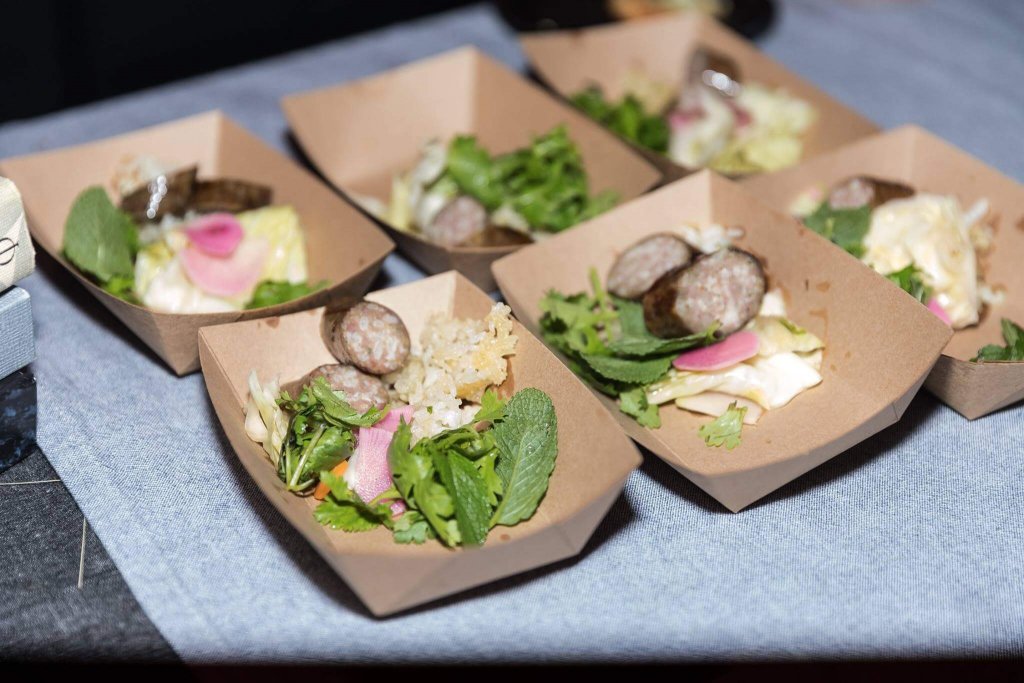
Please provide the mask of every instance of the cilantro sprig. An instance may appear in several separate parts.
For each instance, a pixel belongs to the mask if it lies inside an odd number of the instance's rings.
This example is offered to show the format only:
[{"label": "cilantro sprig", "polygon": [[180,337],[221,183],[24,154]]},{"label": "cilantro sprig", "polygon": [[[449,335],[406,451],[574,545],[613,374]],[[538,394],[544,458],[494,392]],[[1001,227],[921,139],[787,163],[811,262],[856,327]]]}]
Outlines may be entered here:
[{"label": "cilantro sprig", "polygon": [[855,257],[861,258],[865,252],[863,241],[870,227],[871,215],[871,207],[866,205],[850,209],[833,209],[827,201],[823,201],[815,211],[804,218],[804,224],[813,231],[826,238],[842,248]]},{"label": "cilantro sprig", "polygon": [[731,450],[740,445],[743,420],[747,411],[747,406],[739,407],[734,400],[727,408],[725,412],[714,420],[701,426],[698,431],[699,436],[705,441],[706,445],[713,447],[725,446],[727,450]]}]

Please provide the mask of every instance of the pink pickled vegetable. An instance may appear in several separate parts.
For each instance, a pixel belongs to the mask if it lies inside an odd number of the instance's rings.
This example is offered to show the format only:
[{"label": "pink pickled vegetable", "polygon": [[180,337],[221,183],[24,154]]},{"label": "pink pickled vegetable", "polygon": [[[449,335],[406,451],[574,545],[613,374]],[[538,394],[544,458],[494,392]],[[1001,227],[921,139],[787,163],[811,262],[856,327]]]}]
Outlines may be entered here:
[{"label": "pink pickled vegetable", "polygon": [[695,122],[700,120],[706,116],[706,112],[699,104],[694,107],[686,109],[676,109],[670,112],[668,119],[670,126],[673,130],[686,127]]},{"label": "pink pickled vegetable", "polygon": [[394,433],[398,428],[403,418],[406,424],[411,424],[414,409],[412,406],[406,405],[396,407],[392,407],[386,416],[373,427],[383,429]]},{"label": "pink pickled vegetable", "polygon": [[251,290],[259,281],[267,255],[267,243],[260,239],[250,239],[243,243],[229,257],[220,257],[212,256],[191,245],[180,252],[181,263],[186,275],[198,288],[211,295],[225,297],[233,297]]},{"label": "pink pickled vegetable", "polygon": [[757,354],[759,347],[759,339],[755,333],[748,331],[738,331],[719,342],[705,347],[684,352],[673,361],[673,366],[679,370],[702,371],[710,371],[725,368],[748,359]]},{"label": "pink pickled vegetable", "polygon": [[234,215],[227,213],[213,213],[199,218],[188,224],[183,230],[192,244],[201,251],[212,256],[225,257],[232,254],[244,237],[244,231],[241,224]]},{"label": "pink pickled vegetable", "polygon": [[365,502],[369,503],[392,486],[391,474],[388,462],[388,451],[394,432],[376,427],[362,427],[358,429],[356,450],[349,460],[349,466],[344,475],[347,485]]},{"label": "pink pickled vegetable", "polygon": [[404,501],[400,499],[398,499],[391,502],[390,509],[392,513],[392,517],[395,518],[400,517],[408,509]]},{"label": "pink pickled vegetable", "polygon": [[927,302],[927,308],[946,324],[952,326],[951,318],[939,302],[934,297]]}]

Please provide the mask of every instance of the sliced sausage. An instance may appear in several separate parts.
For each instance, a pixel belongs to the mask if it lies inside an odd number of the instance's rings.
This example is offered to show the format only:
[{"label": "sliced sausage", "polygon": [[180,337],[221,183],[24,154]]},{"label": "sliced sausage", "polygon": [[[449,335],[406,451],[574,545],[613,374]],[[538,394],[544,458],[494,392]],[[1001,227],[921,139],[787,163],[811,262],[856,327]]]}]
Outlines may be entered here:
[{"label": "sliced sausage", "polygon": [[179,171],[158,176],[121,198],[120,208],[131,215],[138,223],[159,222],[166,215],[183,216],[190,207],[190,203],[196,182],[197,167],[193,166]]},{"label": "sliced sausage", "polygon": [[488,219],[486,208],[478,201],[468,195],[459,195],[442,208],[428,225],[422,226],[423,233],[427,240],[443,246],[457,246],[470,240],[487,227]]},{"label": "sliced sausage", "polygon": [[197,181],[191,202],[190,208],[200,213],[215,212],[228,212],[235,213],[264,207],[271,203],[274,194],[270,187],[238,179],[215,179]]},{"label": "sliced sausage", "polygon": [[404,366],[410,351],[410,338],[406,327],[398,315],[389,308],[374,302],[362,301],[347,309],[325,313],[322,329],[325,343],[334,356],[342,363],[349,363],[366,372],[376,375],[383,375],[397,370]]},{"label": "sliced sausage", "polygon": [[659,279],[643,299],[645,322],[650,332],[658,337],[669,338],[702,332],[715,322],[719,323],[718,336],[726,336],[740,329],[758,313],[766,288],[765,277],[761,263],[750,253],[734,248],[725,248],[695,260],[688,266],[671,271]]},{"label": "sliced sausage", "polygon": [[343,392],[347,403],[358,412],[364,413],[371,408],[383,409],[389,402],[388,392],[385,384],[380,378],[363,372],[351,365],[329,364],[320,366],[298,381],[288,384],[284,388],[293,398],[298,396],[303,388],[310,385],[319,377],[323,377],[333,391]]},{"label": "sliced sausage", "polygon": [[488,226],[482,231],[476,233],[466,241],[458,245],[465,247],[491,247],[514,246],[529,244],[534,241],[530,235],[521,231],[502,226]]},{"label": "sliced sausage", "polygon": [[867,205],[873,209],[891,200],[909,197],[915,194],[913,188],[898,182],[887,181],[867,176],[857,176],[847,179],[833,186],[829,193],[828,201],[831,208],[836,209],[852,209]]},{"label": "sliced sausage", "polygon": [[610,271],[607,280],[608,290],[617,296],[627,299],[639,299],[649,290],[658,279],[666,273],[689,263],[692,257],[692,250],[682,238],[676,235],[667,233],[659,233],[644,238],[627,249],[618,257]]}]

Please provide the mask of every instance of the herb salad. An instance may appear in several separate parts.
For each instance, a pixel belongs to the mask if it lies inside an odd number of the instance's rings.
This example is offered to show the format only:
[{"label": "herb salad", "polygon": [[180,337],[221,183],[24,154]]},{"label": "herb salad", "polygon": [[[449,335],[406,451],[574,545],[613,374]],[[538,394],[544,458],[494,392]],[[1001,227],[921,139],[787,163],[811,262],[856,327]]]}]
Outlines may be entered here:
[{"label": "herb salad", "polygon": [[660,406],[671,402],[681,409],[715,418],[697,431],[707,445],[732,449],[740,444],[742,426],[756,424],[764,412],[783,407],[801,393],[819,384],[824,343],[814,334],[787,319],[781,293],[767,290],[763,267],[757,257],[732,246],[728,230],[712,225],[700,231],[688,226],[677,233],[654,233],[621,252],[604,283],[596,270],[589,271],[591,293],[548,292],[541,302],[540,330],[545,341],[561,353],[572,370],[596,390],[617,400],[619,410],[647,428],[661,428]]},{"label": "herb salad", "polygon": [[544,497],[557,455],[559,430],[552,400],[539,389],[525,388],[503,401],[494,390],[508,378],[507,362],[517,342],[506,305],[496,304],[485,320],[457,319],[443,313],[431,316],[414,346],[399,316],[378,303],[363,302],[323,315],[324,341],[339,363],[319,367],[282,388],[274,380],[261,385],[254,372],[250,377],[245,432],[263,447],[287,491],[320,500],[313,514],[321,524],[341,531],[362,532],[381,527],[391,531],[396,543],[421,543],[435,539],[447,547],[483,544],[494,525],[512,526],[531,517]]}]

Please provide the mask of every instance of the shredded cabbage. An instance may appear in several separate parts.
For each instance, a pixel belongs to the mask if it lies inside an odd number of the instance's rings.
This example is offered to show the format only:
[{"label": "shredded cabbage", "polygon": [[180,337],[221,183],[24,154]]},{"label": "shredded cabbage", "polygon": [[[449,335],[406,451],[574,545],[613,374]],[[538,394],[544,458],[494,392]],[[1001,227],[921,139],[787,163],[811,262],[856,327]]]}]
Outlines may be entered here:
[{"label": "shredded cabbage", "polygon": [[278,462],[288,428],[288,419],[284,412],[277,404],[276,400],[280,393],[280,388],[277,380],[270,380],[265,386],[260,385],[256,372],[252,371],[248,377],[249,397],[245,409],[245,429],[248,437],[262,446],[275,466]]}]

